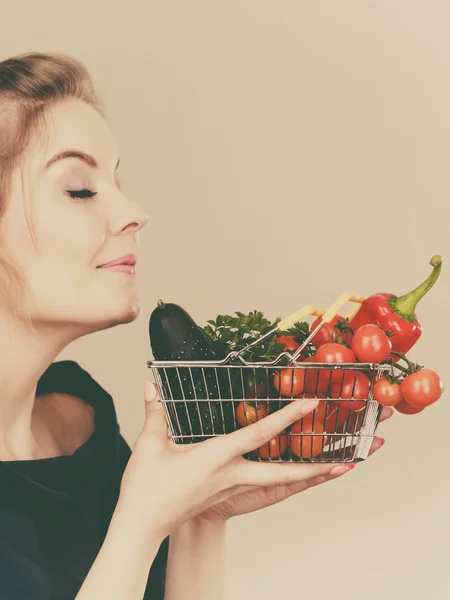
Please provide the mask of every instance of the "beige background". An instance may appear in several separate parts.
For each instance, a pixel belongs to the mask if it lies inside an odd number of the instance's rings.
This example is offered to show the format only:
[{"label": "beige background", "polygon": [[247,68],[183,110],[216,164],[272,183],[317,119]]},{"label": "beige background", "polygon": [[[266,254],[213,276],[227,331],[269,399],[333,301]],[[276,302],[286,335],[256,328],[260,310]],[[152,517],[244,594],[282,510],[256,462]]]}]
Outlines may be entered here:
[{"label": "beige background", "polygon": [[[62,50],[85,61],[109,107],[110,120],[121,150],[123,187],[147,205],[152,219],[143,236],[140,275],[142,314],[136,323],[81,340],[66,350],[61,358],[75,358],[114,394],[124,435],[132,444],[142,423],[142,388],[149,356],[147,320],[158,298],[181,304],[201,323],[221,312],[259,308],[271,318],[288,314],[305,303],[327,304],[346,287],[364,295],[378,291],[406,292],[429,273],[428,260],[437,251],[449,259],[450,127],[450,5],[447,1],[384,0],[360,1],[249,0],[152,2],[131,0],[125,3],[46,0],[14,3],[3,0],[0,27],[0,56],[30,51]],[[263,512],[240,518],[229,525],[229,598],[317,598],[442,600],[450,594],[448,425],[450,420],[448,392],[438,404],[415,417],[398,416],[381,428],[388,444],[378,455],[343,478]],[[440,283],[418,309],[425,333],[411,356],[439,371],[449,384],[449,267],[446,263]]]}]

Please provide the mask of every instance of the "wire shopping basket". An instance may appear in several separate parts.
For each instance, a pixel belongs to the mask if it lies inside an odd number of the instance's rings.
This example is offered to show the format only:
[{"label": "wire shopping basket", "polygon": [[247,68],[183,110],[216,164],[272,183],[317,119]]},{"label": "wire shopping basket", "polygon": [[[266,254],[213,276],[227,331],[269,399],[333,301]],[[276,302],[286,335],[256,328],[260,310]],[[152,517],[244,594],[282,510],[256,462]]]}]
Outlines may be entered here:
[{"label": "wire shopping basket", "polygon": [[[333,319],[347,302],[354,302],[356,306],[345,316],[349,319],[355,314],[364,298],[344,291],[328,309],[306,306],[279,322],[277,326],[241,350],[230,352],[222,361],[148,361],[147,365],[152,371],[168,423],[170,437],[176,443],[182,444],[199,442],[215,436],[225,435],[261,419],[298,398],[306,397],[319,399],[319,405],[315,411],[292,425],[264,446],[243,456],[250,460],[277,462],[350,462],[366,460],[378,425],[381,407],[372,395],[373,385],[390,366],[371,363],[328,363],[302,362],[301,352],[322,327]],[[284,351],[272,362],[247,362],[243,356],[250,348],[277,332],[285,331],[307,316],[321,316],[322,320],[295,352]],[[359,373],[364,373],[369,383],[367,393],[361,395],[356,388]]]}]

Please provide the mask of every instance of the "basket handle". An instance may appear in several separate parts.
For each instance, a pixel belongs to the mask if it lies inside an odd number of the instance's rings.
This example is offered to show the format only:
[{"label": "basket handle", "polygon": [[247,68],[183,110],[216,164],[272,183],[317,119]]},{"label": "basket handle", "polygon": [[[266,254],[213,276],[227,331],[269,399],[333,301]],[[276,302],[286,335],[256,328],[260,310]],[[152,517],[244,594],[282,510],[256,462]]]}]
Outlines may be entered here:
[{"label": "basket handle", "polygon": [[[338,313],[342,307],[350,301],[356,304],[347,314],[345,318],[351,319],[360,308],[362,303],[365,299],[364,297],[351,292],[345,291],[337,298],[329,308],[321,313],[322,320],[318,325],[309,335],[306,340],[302,343],[300,347],[296,349],[292,356],[292,363],[298,357],[306,346],[323,326],[331,321]],[[289,322],[289,317],[283,321]],[[290,317],[294,317],[295,313]]]},{"label": "basket handle", "polygon": [[322,316],[326,311],[326,309],[317,308],[311,305],[307,305],[298,310],[287,317],[281,320],[275,328],[279,331],[286,331],[298,322],[305,318],[307,316]]},{"label": "basket handle", "polygon": [[[286,331],[307,316],[322,316],[322,321],[295,352],[291,360],[295,360],[304,348],[325,323],[331,321],[345,304],[349,301],[357,303],[357,310],[359,310],[361,304],[365,298],[356,294],[348,292],[343,292],[327,310],[310,305],[306,305],[282,320],[272,329],[244,348],[239,351],[231,353],[232,357],[236,358],[244,353],[252,347],[258,344],[277,331]],[[355,313],[354,309],[350,313]]]}]

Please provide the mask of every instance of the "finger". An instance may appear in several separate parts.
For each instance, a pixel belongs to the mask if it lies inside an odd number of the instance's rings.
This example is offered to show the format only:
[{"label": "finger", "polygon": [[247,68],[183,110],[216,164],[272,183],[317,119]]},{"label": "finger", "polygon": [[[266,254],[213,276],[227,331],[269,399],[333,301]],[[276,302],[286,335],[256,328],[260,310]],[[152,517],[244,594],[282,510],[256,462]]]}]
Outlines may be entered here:
[{"label": "finger", "polygon": [[368,455],[370,456],[380,449],[384,444],[385,442],[384,438],[376,437],[375,437],[372,443],[371,448]]},{"label": "finger", "polygon": [[297,494],[298,493],[317,486],[328,481],[339,478],[346,473],[354,469],[356,465],[353,463],[348,463],[344,465],[337,465],[341,468],[335,470],[332,474],[331,472],[327,475],[321,475],[310,479],[306,481],[294,482],[286,486],[290,493],[289,495]]},{"label": "finger", "polygon": [[[208,508],[231,498],[233,498],[233,511],[235,515],[242,514],[260,509],[280,501],[291,496],[331,480],[338,478],[355,467],[355,463],[349,463],[344,465],[329,465],[329,468],[336,472],[317,476],[309,479],[297,481],[281,486],[262,487],[257,485],[239,485],[231,487],[218,493],[209,500]],[[273,488],[279,488],[284,491],[273,491]],[[262,496],[261,495],[261,490],[265,490]]]},{"label": "finger", "polygon": [[294,482],[285,486],[287,490],[287,497],[306,491],[306,490],[326,482],[342,475],[333,476],[329,474],[316,477],[314,477],[307,481]]},{"label": "finger", "polygon": [[219,503],[226,502],[229,498],[233,497],[233,498],[237,495],[253,491],[259,489],[259,486],[234,486],[218,493],[213,496],[211,496],[208,502],[208,508]]},{"label": "finger", "polygon": [[393,407],[383,407],[383,408],[380,415],[379,422],[380,423],[392,417],[394,413],[395,412]]},{"label": "finger", "polygon": [[167,422],[159,397],[158,391],[156,385],[152,382],[146,380],[144,388],[145,408],[145,421],[144,428],[147,433],[155,435],[162,438],[167,438],[168,433],[167,426]]},{"label": "finger", "polygon": [[318,405],[319,400],[304,399],[291,401],[288,405],[256,422],[241,429],[235,431],[225,436],[206,441],[204,447],[209,453],[211,450],[208,445],[214,444],[214,451],[213,455],[217,458],[218,452],[222,452],[222,456],[225,462],[249,452],[264,445],[294,422],[313,411]]},{"label": "finger", "polygon": [[234,480],[240,485],[256,485],[264,487],[277,485],[284,486],[296,482],[307,481],[313,478],[333,474],[348,470],[348,465],[344,465],[340,463],[320,463],[300,464],[286,463],[280,464],[256,463],[243,459],[241,463],[234,465]]},{"label": "finger", "polygon": [[232,503],[233,515],[236,516],[249,513],[260,510],[283,501],[291,495],[287,486],[271,486],[269,487],[261,487],[233,496]]},{"label": "finger", "polygon": [[351,470],[355,466],[352,464],[347,465],[338,465],[339,468],[335,474],[322,475],[311,478],[307,480],[296,481],[285,485],[277,485],[264,487],[242,486],[242,492],[233,496],[233,515],[245,514],[256,511],[281,502],[294,495],[305,491],[310,488],[326,482],[336,478]]}]

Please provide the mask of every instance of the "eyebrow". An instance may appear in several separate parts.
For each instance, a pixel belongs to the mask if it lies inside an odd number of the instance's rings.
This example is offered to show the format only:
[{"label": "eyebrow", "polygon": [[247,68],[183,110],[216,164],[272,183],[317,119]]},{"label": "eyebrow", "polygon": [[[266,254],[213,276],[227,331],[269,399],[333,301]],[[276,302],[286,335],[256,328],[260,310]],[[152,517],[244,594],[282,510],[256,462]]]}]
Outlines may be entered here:
[{"label": "eyebrow", "polygon": [[[65,150],[58,153],[48,161],[44,167],[44,171],[47,171],[52,166],[56,163],[62,160],[70,158],[75,158],[80,160],[92,168],[98,168],[98,164],[94,157],[86,153],[80,151],[74,150]],[[119,158],[116,165],[116,171],[120,164],[120,158]]]}]

